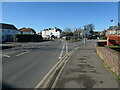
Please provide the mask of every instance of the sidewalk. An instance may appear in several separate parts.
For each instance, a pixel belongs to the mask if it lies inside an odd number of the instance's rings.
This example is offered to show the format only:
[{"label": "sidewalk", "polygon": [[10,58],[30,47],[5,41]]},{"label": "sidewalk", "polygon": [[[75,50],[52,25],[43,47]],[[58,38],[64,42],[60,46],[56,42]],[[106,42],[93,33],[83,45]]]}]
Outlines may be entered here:
[{"label": "sidewalk", "polygon": [[[56,86],[56,88],[118,88],[118,81],[112,76],[111,72],[106,69],[103,64],[101,60],[97,55],[96,53],[95,44],[94,46],[95,42],[93,41],[88,41],[86,47],[82,47],[82,46],[77,50],[75,52],[71,57],[65,67],[62,73]],[[113,90],[115,89],[110,89]]]}]

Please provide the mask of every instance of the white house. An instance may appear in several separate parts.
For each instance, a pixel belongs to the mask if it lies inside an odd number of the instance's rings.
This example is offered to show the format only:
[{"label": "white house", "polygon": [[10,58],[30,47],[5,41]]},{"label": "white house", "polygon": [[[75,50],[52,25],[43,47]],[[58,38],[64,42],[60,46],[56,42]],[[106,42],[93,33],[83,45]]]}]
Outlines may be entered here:
[{"label": "white house", "polygon": [[18,34],[18,30],[15,26],[10,24],[0,23],[0,42],[9,41],[13,41],[14,37],[14,35]]},{"label": "white house", "polygon": [[118,25],[116,26],[110,26],[107,30],[106,35],[110,35],[108,34],[115,35],[120,35],[120,26]]},{"label": "white house", "polygon": [[24,28],[26,27],[19,29],[19,34],[36,34],[35,30],[31,28]]},{"label": "white house", "polygon": [[55,28],[43,29],[45,30],[41,31],[42,37],[47,39],[51,38],[52,34],[53,35],[57,38],[60,38],[61,36],[61,31],[63,31],[58,28],[56,26]]}]

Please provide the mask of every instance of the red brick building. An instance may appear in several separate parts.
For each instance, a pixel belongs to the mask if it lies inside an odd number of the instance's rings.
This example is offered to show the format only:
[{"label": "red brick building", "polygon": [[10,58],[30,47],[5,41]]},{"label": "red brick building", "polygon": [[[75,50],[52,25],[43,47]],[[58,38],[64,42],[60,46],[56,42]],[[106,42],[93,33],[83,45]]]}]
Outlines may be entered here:
[{"label": "red brick building", "polygon": [[107,46],[120,46],[120,35],[107,35]]}]

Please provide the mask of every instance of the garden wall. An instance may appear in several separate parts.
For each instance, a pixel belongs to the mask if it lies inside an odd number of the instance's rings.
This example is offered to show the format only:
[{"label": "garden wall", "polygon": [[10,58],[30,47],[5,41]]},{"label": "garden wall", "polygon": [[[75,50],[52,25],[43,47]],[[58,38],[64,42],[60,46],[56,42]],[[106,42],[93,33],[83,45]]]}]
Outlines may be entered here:
[{"label": "garden wall", "polygon": [[17,34],[19,35],[15,35],[15,41],[20,42],[38,42],[43,40],[41,39],[43,39],[41,35],[34,35],[22,34]]},{"label": "garden wall", "polygon": [[116,75],[120,76],[120,72],[119,74],[120,70],[120,52],[118,52],[107,47],[95,47],[97,48],[97,52],[99,55],[103,60],[105,64],[107,64],[108,67],[115,73],[116,73]]}]

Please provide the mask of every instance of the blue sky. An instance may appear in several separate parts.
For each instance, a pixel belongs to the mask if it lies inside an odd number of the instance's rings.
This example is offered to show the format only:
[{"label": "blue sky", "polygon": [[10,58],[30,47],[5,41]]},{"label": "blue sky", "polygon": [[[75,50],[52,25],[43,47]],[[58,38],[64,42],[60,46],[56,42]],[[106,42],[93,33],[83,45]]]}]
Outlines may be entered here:
[{"label": "blue sky", "polygon": [[67,27],[72,28],[70,29],[78,28],[91,23],[95,25],[95,30],[100,30],[106,29],[110,26],[113,25],[113,23],[110,22],[111,19],[115,19],[114,20],[114,26],[118,21],[118,3],[116,2],[3,2],[2,5],[2,22],[5,23],[13,24],[19,29],[23,27],[27,27],[35,29],[38,32],[46,28],[50,28],[57,27],[63,30]]}]

